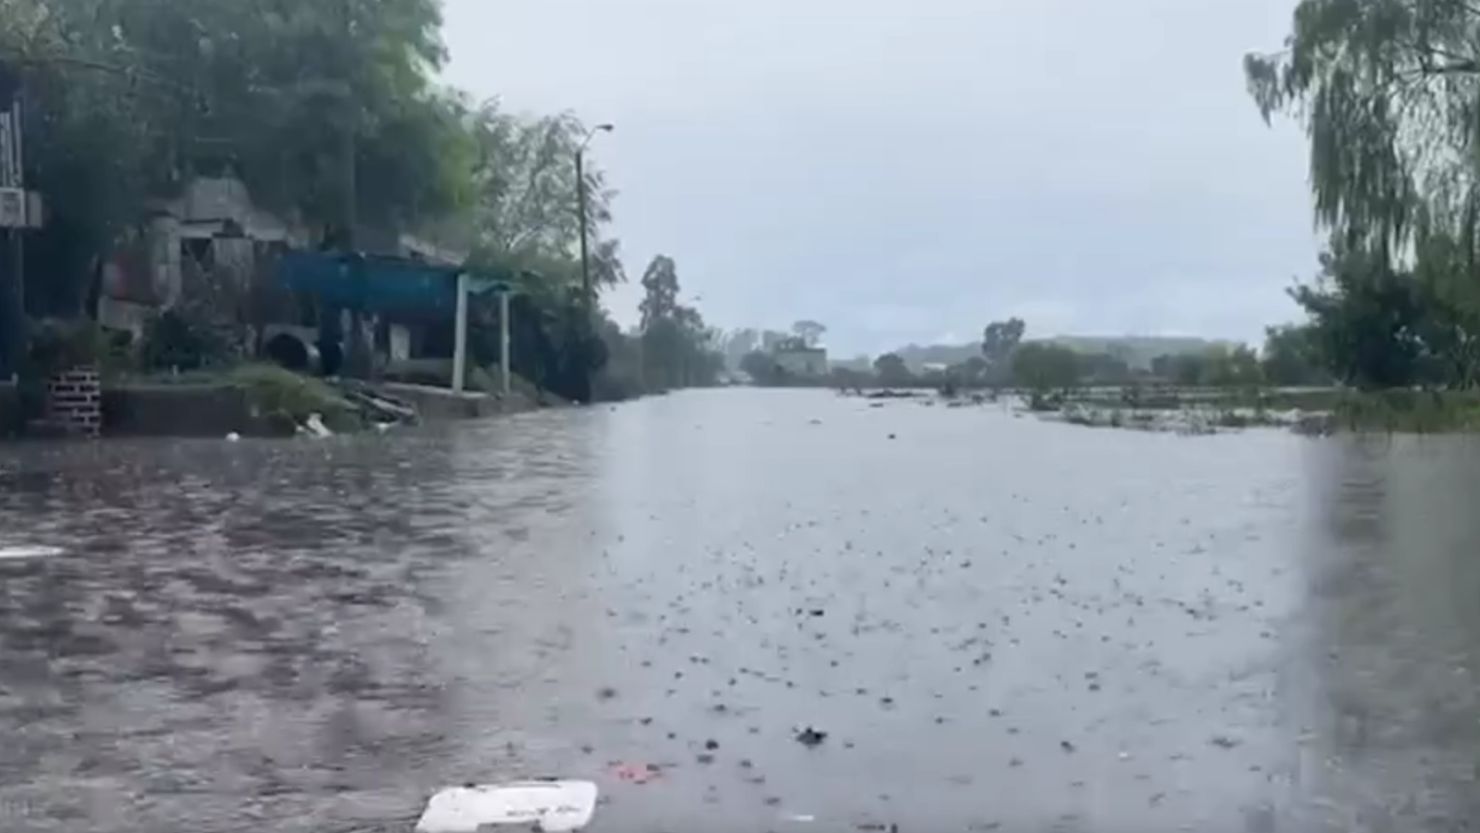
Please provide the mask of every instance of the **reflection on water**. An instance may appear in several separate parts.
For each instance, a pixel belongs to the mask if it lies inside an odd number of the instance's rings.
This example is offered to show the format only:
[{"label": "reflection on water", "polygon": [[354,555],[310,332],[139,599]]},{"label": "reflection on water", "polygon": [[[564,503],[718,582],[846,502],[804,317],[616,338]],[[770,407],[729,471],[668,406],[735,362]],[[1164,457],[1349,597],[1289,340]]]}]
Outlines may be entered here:
[{"label": "reflection on water", "polygon": [[1301,561],[1309,586],[1301,670],[1310,684],[1306,697],[1309,748],[1304,769],[1310,791],[1322,795],[1317,816],[1330,826],[1348,829],[1470,829],[1480,816],[1480,791],[1475,783],[1480,746],[1475,675],[1480,644],[1480,528],[1480,446],[1468,438],[1397,438],[1390,440],[1348,440],[1323,447],[1312,485],[1321,495],[1308,552]]},{"label": "reflection on water", "polygon": [[[850,830],[893,822],[908,830],[1465,830],[1480,814],[1474,669],[1480,637],[1480,447],[1468,440],[1312,441],[1270,431],[1200,438],[1090,430],[1017,418],[997,408],[947,410],[901,401],[881,408],[820,392],[715,391],[379,437],[283,442],[131,442],[0,447],[0,546],[51,545],[62,557],[0,560],[0,831],[407,831],[426,796],[441,784],[541,775],[592,777],[605,791],[596,829]],[[828,734],[814,749],[794,739],[808,725]]]}]

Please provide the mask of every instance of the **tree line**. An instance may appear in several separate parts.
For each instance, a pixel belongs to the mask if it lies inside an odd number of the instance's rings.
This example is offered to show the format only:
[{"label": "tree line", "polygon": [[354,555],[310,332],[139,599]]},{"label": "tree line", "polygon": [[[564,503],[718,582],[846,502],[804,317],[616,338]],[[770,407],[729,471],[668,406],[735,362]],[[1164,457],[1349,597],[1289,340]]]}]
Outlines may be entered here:
[{"label": "tree line", "polygon": [[1244,344],[1216,344],[1154,356],[1148,362],[1131,347],[1113,340],[1103,349],[1086,349],[1052,340],[1026,341],[1027,323],[1016,317],[992,322],[985,327],[975,355],[947,365],[914,368],[897,352],[884,353],[876,358],[834,363],[829,372],[810,377],[789,372],[778,363],[776,352],[814,344],[827,328],[813,321],[798,321],[790,335],[774,331],[739,330],[720,340],[726,356],[742,355],[738,365],[755,383],[763,386],[822,385],[845,388],[872,387],[929,387],[949,390],[1018,388],[1026,390],[1066,392],[1082,386],[1165,385],[1189,387],[1311,386],[1329,384],[1332,377],[1315,361],[1309,328],[1294,325],[1268,328],[1262,353]]},{"label": "tree line", "polygon": [[[355,229],[368,225],[409,231],[470,253],[470,267],[512,276],[517,284],[513,333],[515,369],[537,384],[569,397],[588,398],[584,380],[647,341],[645,354],[664,387],[706,379],[704,373],[670,374],[668,350],[693,347],[702,324],[673,310],[657,310],[637,334],[625,334],[603,313],[583,313],[576,194],[583,184],[589,197],[591,272],[597,291],[625,279],[619,241],[610,233],[614,195],[601,169],[588,164],[578,184],[574,159],[589,130],[571,113],[526,117],[442,84],[436,79],[446,60],[437,0],[341,0],[313,3],[279,0],[0,0],[0,81],[24,94],[26,186],[43,194],[50,215],[44,229],[29,235],[25,252],[27,313],[38,317],[82,318],[97,297],[100,259],[136,231],[143,217],[198,176],[232,176],[244,182],[255,204],[310,232],[312,247],[354,247]],[[473,309],[474,357],[489,364],[497,357],[496,314],[489,303]],[[611,394],[636,392],[625,383],[598,380]]]}]

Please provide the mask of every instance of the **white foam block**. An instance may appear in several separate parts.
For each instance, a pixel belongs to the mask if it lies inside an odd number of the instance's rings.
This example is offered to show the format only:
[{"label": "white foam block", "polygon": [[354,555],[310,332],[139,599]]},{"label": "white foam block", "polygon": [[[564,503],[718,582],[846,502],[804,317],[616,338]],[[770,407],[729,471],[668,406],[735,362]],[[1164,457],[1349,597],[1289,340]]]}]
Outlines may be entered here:
[{"label": "white foam block", "polygon": [[598,790],[590,781],[531,781],[449,788],[440,791],[431,797],[415,829],[419,833],[475,833],[486,826],[538,824],[538,829],[549,833],[576,830],[588,825],[594,813]]},{"label": "white foam block", "polygon": [[58,547],[34,545],[23,545],[21,546],[0,546],[0,560],[24,560],[46,558],[62,555],[64,551]]}]

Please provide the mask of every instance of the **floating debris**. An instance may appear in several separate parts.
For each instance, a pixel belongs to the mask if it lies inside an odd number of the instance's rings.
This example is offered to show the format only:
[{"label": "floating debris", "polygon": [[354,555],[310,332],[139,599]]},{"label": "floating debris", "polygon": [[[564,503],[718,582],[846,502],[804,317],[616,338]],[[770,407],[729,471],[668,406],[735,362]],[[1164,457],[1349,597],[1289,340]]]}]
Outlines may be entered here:
[{"label": "floating debris", "polygon": [[596,784],[585,781],[550,780],[517,782],[500,785],[468,785],[441,790],[431,797],[415,828],[416,833],[474,833],[493,825],[538,825],[538,829],[551,833],[578,830],[590,823],[597,800]]},{"label": "floating debris", "polygon": [[610,768],[611,773],[617,780],[641,785],[648,783],[661,777],[662,773],[661,767],[651,763],[645,764],[617,763]]},{"label": "floating debris", "polygon": [[17,546],[0,546],[0,561],[7,560],[25,560],[55,557],[64,554],[64,550],[58,547],[41,545],[21,545]]},{"label": "floating debris", "polygon": [[809,725],[796,733],[795,738],[796,741],[810,748],[816,747],[825,741],[827,737],[827,732],[817,730]]}]

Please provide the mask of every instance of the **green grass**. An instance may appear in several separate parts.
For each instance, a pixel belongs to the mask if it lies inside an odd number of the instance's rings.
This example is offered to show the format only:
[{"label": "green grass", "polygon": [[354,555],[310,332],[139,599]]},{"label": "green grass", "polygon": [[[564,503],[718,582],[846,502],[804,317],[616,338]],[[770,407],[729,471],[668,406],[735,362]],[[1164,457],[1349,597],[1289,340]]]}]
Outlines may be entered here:
[{"label": "green grass", "polygon": [[245,390],[255,410],[271,423],[284,428],[303,424],[313,412],[320,414],[326,426],[337,432],[355,431],[364,428],[359,411],[335,389],[319,379],[299,374],[274,365],[262,364],[247,364],[231,370],[218,380]]},{"label": "green grass", "polygon": [[1399,433],[1432,433],[1480,431],[1480,396],[1472,392],[1400,390],[1347,392],[1331,407],[1339,426],[1347,430]]}]

